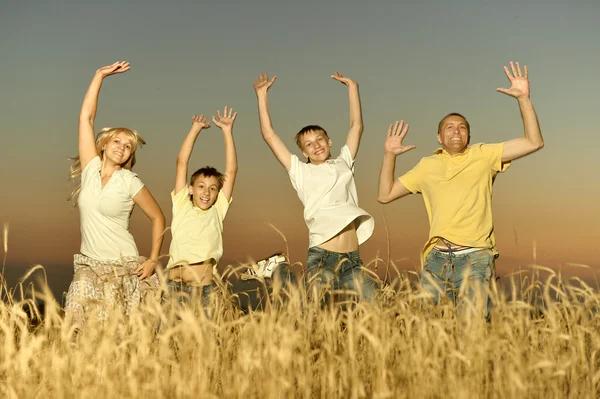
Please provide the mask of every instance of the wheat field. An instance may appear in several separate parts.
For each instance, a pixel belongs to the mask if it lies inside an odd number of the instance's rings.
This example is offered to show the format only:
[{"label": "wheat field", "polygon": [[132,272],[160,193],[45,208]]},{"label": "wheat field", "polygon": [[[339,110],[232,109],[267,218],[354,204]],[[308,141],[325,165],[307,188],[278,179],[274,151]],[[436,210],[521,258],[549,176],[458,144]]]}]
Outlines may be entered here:
[{"label": "wheat field", "polygon": [[[600,298],[596,290],[577,279],[566,280],[550,269],[534,268],[529,272],[512,276],[507,289],[492,291],[493,305],[490,322],[486,322],[469,303],[458,312],[453,303],[443,303],[435,307],[428,304],[407,274],[401,274],[394,286],[385,285],[375,304],[339,302],[325,308],[307,300],[301,288],[275,292],[262,309],[243,312],[234,303],[236,298],[223,285],[213,304],[211,320],[196,306],[172,307],[156,301],[127,317],[115,313],[103,324],[92,318],[82,330],[64,322],[61,308],[49,292],[38,292],[36,298],[22,299],[23,290],[3,286],[0,310],[0,398],[155,398],[178,397],[225,398],[439,398],[443,397],[462,398],[594,398],[600,393],[600,318],[597,314]],[[44,315],[36,314],[35,302],[44,304]]]}]

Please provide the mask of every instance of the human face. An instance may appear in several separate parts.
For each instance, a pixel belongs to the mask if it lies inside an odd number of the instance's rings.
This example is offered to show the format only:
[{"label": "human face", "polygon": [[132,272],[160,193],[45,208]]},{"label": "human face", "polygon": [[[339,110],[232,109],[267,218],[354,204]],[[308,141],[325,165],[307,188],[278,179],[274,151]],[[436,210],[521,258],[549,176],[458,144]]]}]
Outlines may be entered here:
[{"label": "human face", "polygon": [[332,142],[323,131],[319,130],[314,131],[310,130],[301,137],[301,142],[304,156],[309,159],[312,164],[320,164],[326,161],[330,156],[330,149]]},{"label": "human face", "polygon": [[129,135],[124,132],[120,132],[105,144],[104,149],[104,158],[108,160],[116,165],[123,165],[128,161],[132,154],[133,143]]},{"label": "human face", "polygon": [[469,140],[469,133],[466,120],[460,116],[452,115],[449,116],[443,121],[441,129],[438,133],[438,143],[442,145],[443,149],[447,151],[451,156],[462,152],[467,147]]},{"label": "human face", "polygon": [[194,184],[189,186],[189,193],[192,197],[193,204],[197,207],[203,210],[209,209],[215,202],[217,198],[219,190],[219,180],[214,176],[209,176],[199,175],[194,182]]}]

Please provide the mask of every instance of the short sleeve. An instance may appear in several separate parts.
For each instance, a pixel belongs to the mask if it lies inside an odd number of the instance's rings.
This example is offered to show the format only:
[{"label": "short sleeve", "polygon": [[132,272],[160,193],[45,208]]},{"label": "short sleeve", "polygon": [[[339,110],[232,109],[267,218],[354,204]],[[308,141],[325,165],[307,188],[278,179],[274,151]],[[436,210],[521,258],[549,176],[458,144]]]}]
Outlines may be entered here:
[{"label": "short sleeve", "polygon": [[422,182],[421,173],[421,162],[419,162],[414,168],[409,171],[399,178],[399,180],[411,193],[415,194],[421,191],[421,180]]},{"label": "short sleeve", "polygon": [[298,191],[302,189],[302,178],[301,174],[302,174],[301,166],[299,158],[293,154],[291,156],[291,166],[288,172],[291,182],[295,190]]},{"label": "short sleeve", "polygon": [[129,184],[129,193],[132,199],[144,186],[144,183],[139,178],[137,175],[132,173],[131,178]]},{"label": "short sleeve", "polygon": [[228,209],[234,197],[230,197],[229,201],[227,200],[221,189],[219,192],[216,200],[214,206],[221,220],[224,220],[226,215],[228,211]]},{"label": "short sleeve", "polygon": [[191,204],[190,196],[189,193],[187,185],[178,192],[172,191],[171,193],[172,205],[172,209],[174,215],[179,212],[189,203]]},{"label": "short sleeve", "polygon": [[347,164],[350,169],[352,169],[354,164],[354,160],[351,155],[350,151],[347,145],[346,145],[342,147],[341,152],[339,158],[343,160]]},{"label": "short sleeve", "polygon": [[83,182],[89,179],[92,173],[96,172],[100,169],[101,163],[100,157],[96,156],[87,164],[85,168],[82,172],[81,177],[82,182]]},{"label": "short sleeve", "polygon": [[510,165],[510,161],[508,162],[502,162],[502,158],[504,146],[504,143],[497,144],[481,144],[480,148],[483,155],[488,161],[493,170],[499,172],[503,172],[507,170]]}]

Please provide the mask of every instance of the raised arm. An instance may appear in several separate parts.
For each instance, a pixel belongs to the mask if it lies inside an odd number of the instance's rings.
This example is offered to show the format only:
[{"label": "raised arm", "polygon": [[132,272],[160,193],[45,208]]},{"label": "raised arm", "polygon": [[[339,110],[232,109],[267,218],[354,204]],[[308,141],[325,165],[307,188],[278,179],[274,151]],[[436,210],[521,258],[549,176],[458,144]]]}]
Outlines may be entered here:
[{"label": "raised arm", "polygon": [[530,98],[530,86],[528,78],[528,68],[524,65],[524,75],[517,61],[516,65],[512,61],[510,64],[511,70],[505,65],[504,70],[511,84],[510,89],[499,88],[496,90],[516,98],[518,101],[524,127],[524,137],[511,140],[504,143],[502,161],[507,162],[530,154],[542,148],[544,143],[536,113]]},{"label": "raised arm", "polygon": [[273,129],[270,114],[268,108],[267,92],[274,83],[277,77],[276,75],[269,81],[267,73],[260,75],[253,85],[257,96],[259,112],[259,116],[262,135],[276,157],[283,166],[289,171],[291,168],[291,153],[283,142]]},{"label": "raised arm", "polygon": [[96,116],[98,104],[98,97],[104,78],[111,75],[124,72],[130,69],[130,63],[123,61],[118,61],[111,65],[103,67],[97,70],[89,86],[84,98],[81,109],[79,119],[78,148],[81,165],[81,170],[85,169],[86,165],[94,158],[99,155],[96,150],[95,140],[94,121]]},{"label": "raised arm", "polygon": [[196,140],[201,130],[204,129],[210,128],[210,124],[207,121],[203,114],[199,116],[194,115],[192,119],[192,125],[181,147],[177,158],[176,165],[175,194],[177,193],[187,186],[187,173],[189,160]]},{"label": "raised arm", "polygon": [[153,273],[159,258],[161,246],[163,242],[165,226],[165,217],[160,207],[148,189],[144,186],[133,198],[134,203],[139,206],[146,215],[152,221],[152,243],[150,257],[143,263],[137,267],[135,271],[139,276],[139,280],[142,280],[148,277]]},{"label": "raised arm", "polygon": [[397,121],[392,125],[390,124],[384,148],[384,157],[380,174],[379,181],[378,202],[385,204],[411,193],[398,179],[394,179],[395,164],[397,156],[417,147],[413,145],[404,146],[402,142],[408,132],[409,126],[402,121]]},{"label": "raised arm", "polygon": [[222,186],[222,191],[228,201],[231,199],[238,167],[236,150],[233,138],[233,125],[237,115],[237,112],[234,113],[232,109],[225,105],[223,116],[218,109],[217,113],[218,121],[214,116],[212,117],[213,123],[223,131],[225,148],[226,163],[223,187]]},{"label": "raised arm", "polygon": [[330,77],[342,83],[348,87],[350,111],[350,129],[348,134],[346,144],[351,152],[352,159],[355,159],[360,143],[361,136],[363,131],[363,127],[361,106],[358,86],[358,82],[346,77],[337,72]]}]

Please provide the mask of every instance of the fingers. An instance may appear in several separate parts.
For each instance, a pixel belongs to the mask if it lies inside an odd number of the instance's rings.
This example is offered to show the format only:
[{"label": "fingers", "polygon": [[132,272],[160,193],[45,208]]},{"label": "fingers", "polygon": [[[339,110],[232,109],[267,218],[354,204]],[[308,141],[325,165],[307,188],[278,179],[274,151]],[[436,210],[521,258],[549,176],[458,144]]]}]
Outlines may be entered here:
[{"label": "fingers", "polygon": [[235,120],[237,116],[237,112],[234,112],[233,117],[232,115],[232,120]]},{"label": "fingers", "polygon": [[503,88],[497,88],[496,90],[499,92],[506,94],[508,94],[508,91],[510,90]]},{"label": "fingers", "polygon": [[524,66],[524,72],[525,76],[524,76],[527,80],[528,78],[528,70],[527,66]]},{"label": "fingers", "polygon": [[409,124],[405,124],[402,130],[401,129],[400,137],[401,141],[405,137],[409,129]]},{"label": "fingers", "polygon": [[[403,130],[404,125],[404,121],[402,120],[400,121],[396,121],[393,125],[390,125],[390,129],[388,131],[390,134],[390,136],[400,136]],[[408,125],[406,125],[406,130],[408,127]]]},{"label": "fingers", "polygon": [[220,122],[216,120],[215,116],[212,116],[212,120],[215,125],[219,127],[221,127],[220,123],[218,123]]},{"label": "fingers", "polygon": [[513,62],[511,60],[510,65],[512,72],[513,77],[517,77],[518,76],[517,69],[516,71],[515,66]]},{"label": "fingers", "polygon": [[510,81],[512,81],[513,77],[510,72],[507,66],[504,66],[504,70],[507,77]]}]

